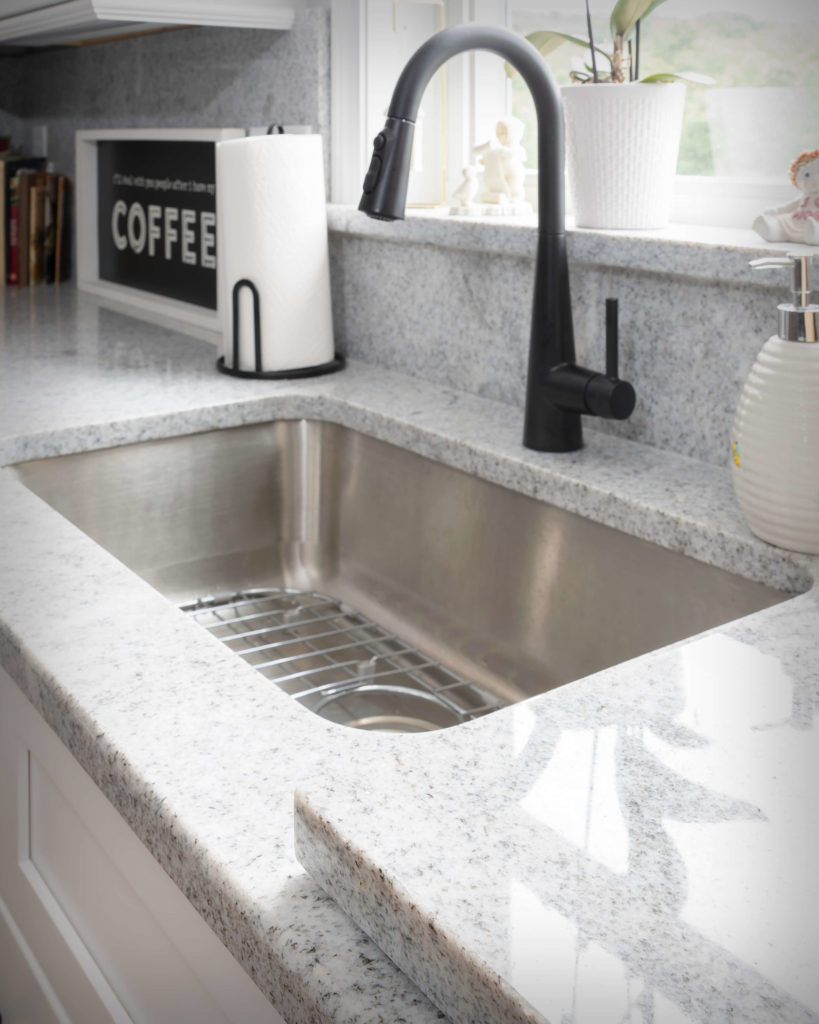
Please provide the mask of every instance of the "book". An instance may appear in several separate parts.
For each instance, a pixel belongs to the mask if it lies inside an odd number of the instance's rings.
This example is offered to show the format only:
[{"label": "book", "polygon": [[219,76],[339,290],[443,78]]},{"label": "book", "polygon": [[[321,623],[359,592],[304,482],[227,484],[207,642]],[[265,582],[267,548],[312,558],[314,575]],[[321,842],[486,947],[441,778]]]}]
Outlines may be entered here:
[{"label": "book", "polygon": [[45,175],[45,187],[46,191],[44,225],[43,242],[43,275],[45,283],[54,283],[55,279],[56,244],[56,223],[59,174],[50,172]]},{"label": "book", "polygon": [[19,284],[19,211],[20,173],[12,177],[9,184],[8,236],[8,264],[7,279],[9,284]]},{"label": "book", "polygon": [[[29,285],[38,284],[44,282],[44,238],[46,227],[46,209],[48,198],[46,185],[33,185],[30,195],[28,260],[29,274]],[[21,253],[21,259],[25,258],[25,254]]]},{"label": "book", "polygon": [[55,280],[56,284],[70,279],[71,271],[71,181],[65,176],[61,174],[58,181],[56,217]]},{"label": "book", "polygon": [[[30,195],[32,187],[44,184],[45,176],[42,172],[29,168],[24,168],[18,173],[19,185],[19,207],[17,235],[18,254],[16,260],[18,271],[18,285],[25,286],[29,284],[29,261],[28,257],[29,247],[30,219]],[[9,253],[9,264],[15,261],[10,244]],[[13,283],[10,278],[8,283]]]}]

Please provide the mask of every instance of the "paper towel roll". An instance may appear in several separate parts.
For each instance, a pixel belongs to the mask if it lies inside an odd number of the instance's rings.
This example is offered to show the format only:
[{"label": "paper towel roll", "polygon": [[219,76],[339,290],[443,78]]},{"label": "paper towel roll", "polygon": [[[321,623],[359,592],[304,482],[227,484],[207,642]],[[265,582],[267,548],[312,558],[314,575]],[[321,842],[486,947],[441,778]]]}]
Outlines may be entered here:
[{"label": "paper towel roll", "polygon": [[[320,135],[292,135],[282,134],[230,140],[216,144],[217,273],[222,340],[220,351],[225,367],[246,372],[278,372],[321,366],[333,360],[334,352],[322,140]],[[238,282],[251,282],[237,289],[239,364],[234,367],[234,289]],[[261,367],[256,364],[254,329],[254,288],[257,295],[260,333]]]}]

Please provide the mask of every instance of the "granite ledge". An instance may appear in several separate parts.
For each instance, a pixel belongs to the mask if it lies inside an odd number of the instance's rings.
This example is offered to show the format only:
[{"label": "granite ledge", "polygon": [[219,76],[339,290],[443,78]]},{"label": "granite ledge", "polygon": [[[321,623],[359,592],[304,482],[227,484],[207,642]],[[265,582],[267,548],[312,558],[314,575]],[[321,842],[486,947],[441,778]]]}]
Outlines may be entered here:
[{"label": "granite ledge", "polygon": [[[767,243],[750,230],[679,225],[652,231],[606,231],[573,228],[567,221],[567,240],[569,258],[573,263],[672,275],[695,279],[748,285],[748,261],[761,256],[801,249],[793,244]],[[331,233],[404,244],[418,244],[502,256],[534,258],[537,241],[536,218],[477,218],[453,217],[439,211],[409,210],[405,221],[387,222],[372,220],[352,206],[331,203],[328,207],[328,226]],[[756,280],[753,286],[775,290],[778,283]]]}]

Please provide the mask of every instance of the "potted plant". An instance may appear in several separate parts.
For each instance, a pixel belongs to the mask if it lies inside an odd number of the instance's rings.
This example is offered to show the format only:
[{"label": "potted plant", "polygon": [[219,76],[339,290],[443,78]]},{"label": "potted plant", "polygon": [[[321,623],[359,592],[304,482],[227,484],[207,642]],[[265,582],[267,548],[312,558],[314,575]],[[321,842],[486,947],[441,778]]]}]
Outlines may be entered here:
[{"label": "potted plant", "polygon": [[571,72],[572,84],[562,88],[565,117],[567,172],[574,205],[577,226],[614,229],[641,229],[661,227],[668,223],[681,134],[686,81],[711,82],[707,77],[692,72],[655,74],[643,78],[639,77],[640,22],[666,0],[618,0],[609,18],[612,40],[610,52],[594,44],[588,0],[585,4],[589,39],[553,31],[535,31],[526,37],[546,57],[566,42],[584,47],[591,57],[585,62],[581,61]]}]

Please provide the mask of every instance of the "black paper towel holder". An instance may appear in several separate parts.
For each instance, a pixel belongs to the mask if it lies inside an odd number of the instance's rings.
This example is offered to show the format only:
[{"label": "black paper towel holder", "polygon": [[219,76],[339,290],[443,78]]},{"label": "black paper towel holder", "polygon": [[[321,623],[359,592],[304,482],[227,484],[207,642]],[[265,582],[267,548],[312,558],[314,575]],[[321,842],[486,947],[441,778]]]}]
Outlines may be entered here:
[{"label": "black paper towel holder", "polygon": [[[333,359],[327,362],[310,366],[273,370],[265,370],[262,365],[261,322],[260,299],[258,289],[250,279],[242,278],[235,283],[232,290],[232,367],[226,364],[224,356],[218,358],[216,365],[220,372],[242,378],[274,379],[292,379],[329,374],[342,369],[345,365],[345,357],[337,352]],[[250,289],[253,301],[254,358],[255,370],[239,370],[239,296],[241,289],[246,287]]]}]

